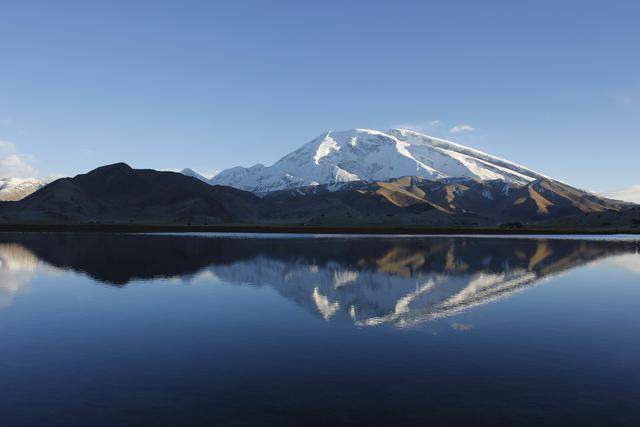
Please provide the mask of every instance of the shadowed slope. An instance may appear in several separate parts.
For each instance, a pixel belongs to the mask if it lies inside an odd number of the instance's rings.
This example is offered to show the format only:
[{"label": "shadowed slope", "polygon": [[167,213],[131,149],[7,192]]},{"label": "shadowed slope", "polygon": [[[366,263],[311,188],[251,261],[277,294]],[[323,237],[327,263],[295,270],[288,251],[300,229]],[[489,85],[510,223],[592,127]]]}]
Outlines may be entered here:
[{"label": "shadowed slope", "polygon": [[136,170],[123,163],[119,163],[98,168],[88,173],[71,178],[59,179],[21,201],[9,206],[10,212],[24,221],[57,221],[136,222],[188,222],[192,221],[205,222],[230,222],[252,217],[259,212],[260,199],[252,194],[228,187],[211,186],[195,178],[172,172],[164,172],[152,170]]}]

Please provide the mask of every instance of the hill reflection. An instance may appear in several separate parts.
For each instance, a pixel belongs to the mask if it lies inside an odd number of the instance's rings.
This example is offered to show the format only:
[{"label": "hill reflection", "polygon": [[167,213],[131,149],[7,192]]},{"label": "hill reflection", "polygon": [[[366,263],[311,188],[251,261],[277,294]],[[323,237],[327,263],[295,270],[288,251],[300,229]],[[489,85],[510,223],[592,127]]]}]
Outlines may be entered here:
[{"label": "hill reflection", "polygon": [[151,235],[14,234],[0,236],[0,276],[5,293],[14,293],[30,276],[40,261],[56,268],[84,273],[98,281],[122,287],[131,281],[178,277],[186,281],[198,274],[206,273],[228,283],[270,286],[282,295],[327,320],[343,319],[364,327],[386,324],[402,327],[452,315],[468,308],[496,300],[534,285],[545,279],[604,257],[638,253],[638,242],[632,241],[442,237],[418,238],[257,238]]}]

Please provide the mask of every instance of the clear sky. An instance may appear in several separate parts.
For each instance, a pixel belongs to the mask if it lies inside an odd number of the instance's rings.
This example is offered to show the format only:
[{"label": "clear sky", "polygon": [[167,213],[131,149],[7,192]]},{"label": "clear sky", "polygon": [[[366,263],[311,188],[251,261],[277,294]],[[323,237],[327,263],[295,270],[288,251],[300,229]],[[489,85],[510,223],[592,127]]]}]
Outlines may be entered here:
[{"label": "clear sky", "polygon": [[239,165],[268,164],[327,130],[404,126],[457,141],[517,162],[583,188],[605,191],[640,183],[640,1],[624,1],[325,1],[56,1],[0,0],[0,173],[6,175],[68,175],[84,172],[102,164],[125,161],[137,168],[180,169],[187,166],[203,172]]}]

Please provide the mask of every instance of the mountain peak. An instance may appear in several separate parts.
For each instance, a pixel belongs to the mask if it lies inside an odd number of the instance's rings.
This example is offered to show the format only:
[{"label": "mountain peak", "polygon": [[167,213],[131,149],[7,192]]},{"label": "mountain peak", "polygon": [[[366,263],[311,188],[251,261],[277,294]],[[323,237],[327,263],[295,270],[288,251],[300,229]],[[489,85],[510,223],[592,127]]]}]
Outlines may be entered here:
[{"label": "mountain peak", "polygon": [[209,183],[209,179],[208,179],[201,174],[190,168],[184,168],[180,173],[183,175],[195,178],[206,183]]},{"label": "mountain peak", "polygon": [[431,138],[430,136],[417,131],[405,128],[390,128],[386,133],[390,135],[398,134],[400,135],[404,135],[411,134],[425,136]]},{"label": "mountain peak", "polygon": [[127,164],[123,162],[119,162],[117,163],[111,164],[99,167],[90,172],[91,173],[106,173],[122,171],[129,171],[133,169]]},{"label": "mountain peak", "polygon": [[271,166],[238,167],[225,170],[212,179],[210,183],[226,185],[258,193],[293,188],[326,184],[330,186],[355,181],[382,181],[405,176],[415,176],[431,180],[450,178],[467,178],[481,181],[500,180],[510,183],[526,184],[544,176],[529,169],[511,162],[453,142],[425,135],[415,131],[397,128],[384,132],[368,129],[358,129],[325,132],[281,159]]}]

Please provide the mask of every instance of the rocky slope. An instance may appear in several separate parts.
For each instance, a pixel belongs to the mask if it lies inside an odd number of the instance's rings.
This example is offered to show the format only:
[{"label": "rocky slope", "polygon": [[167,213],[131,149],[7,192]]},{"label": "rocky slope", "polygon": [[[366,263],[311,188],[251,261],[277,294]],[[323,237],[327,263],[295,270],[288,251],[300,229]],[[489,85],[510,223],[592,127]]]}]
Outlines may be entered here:
[{"label": "rocky slope", "polygon": [[632,209],[633,205],[599,197],[558,182],[543,178],[525,184],[507,183],[501,180],[485,181],[466,179],[450,179],[432,180],[416,177],[405,177],[387,181],[350,183],[333,192],[326,186],[307,187],[302,189],[277,191],[268,194],[263,198],[280,208],[276,210],[291,217],[307,218],[308,223],[318,225],[347,224],[357,225],[378,224],[424,225],[435,226],[491,226],[512,222],[530,224],[566,218],[579,217],[592,214],[613,215]]}]

